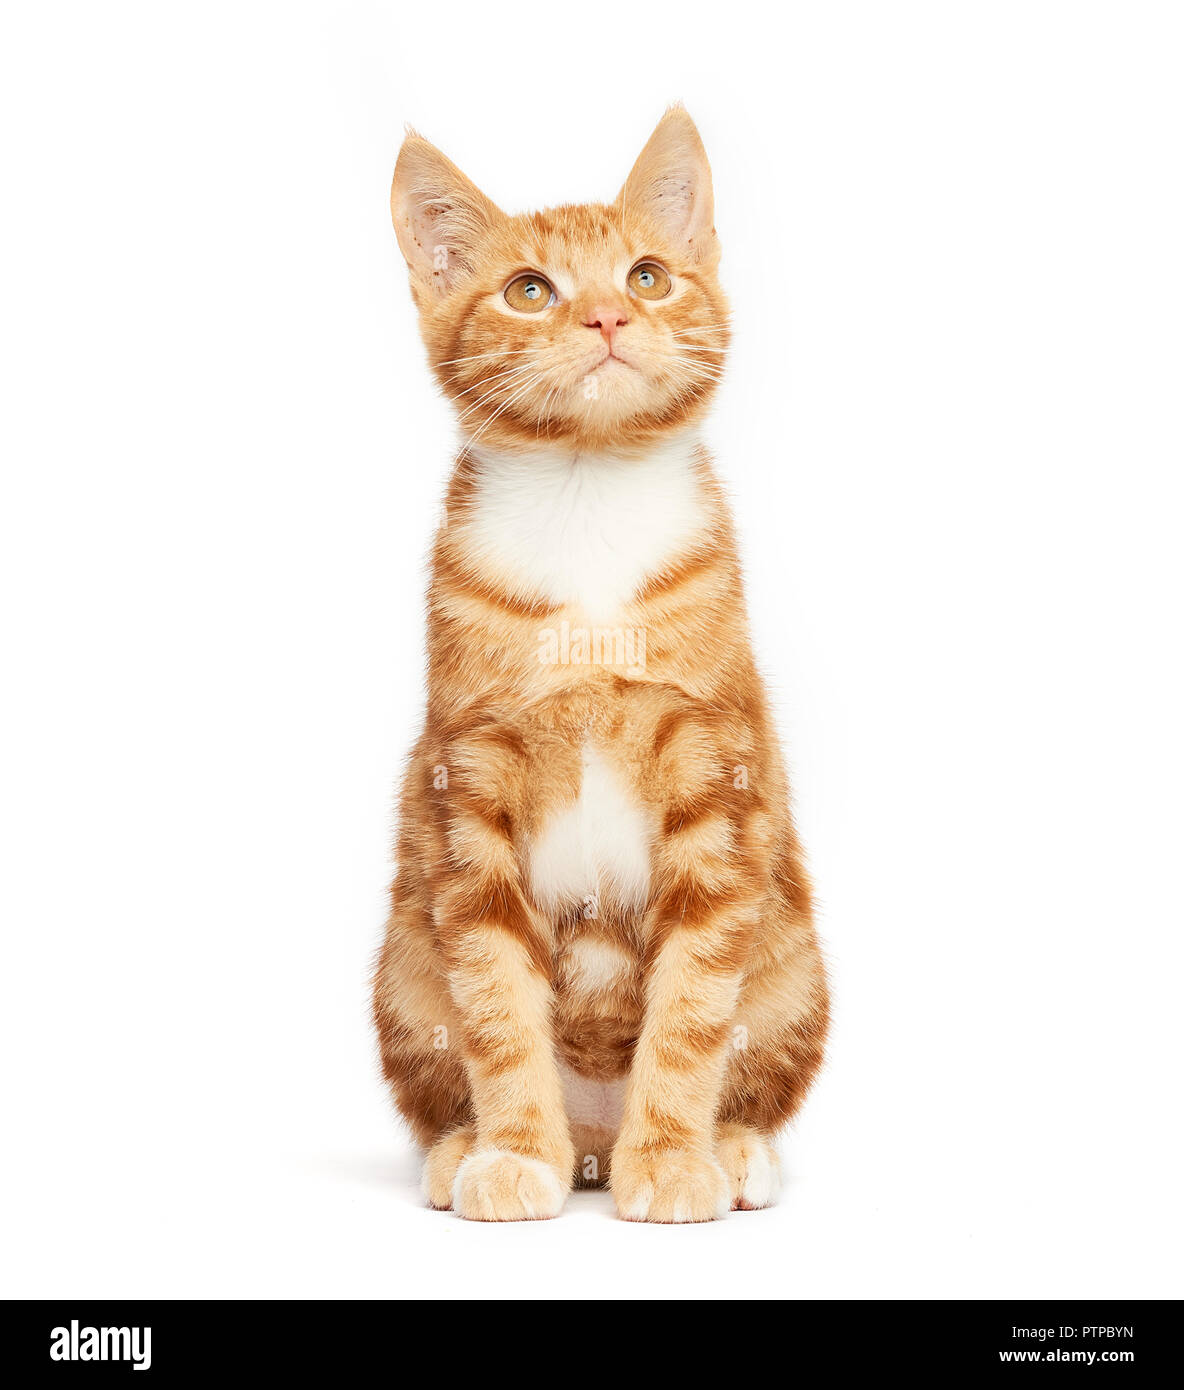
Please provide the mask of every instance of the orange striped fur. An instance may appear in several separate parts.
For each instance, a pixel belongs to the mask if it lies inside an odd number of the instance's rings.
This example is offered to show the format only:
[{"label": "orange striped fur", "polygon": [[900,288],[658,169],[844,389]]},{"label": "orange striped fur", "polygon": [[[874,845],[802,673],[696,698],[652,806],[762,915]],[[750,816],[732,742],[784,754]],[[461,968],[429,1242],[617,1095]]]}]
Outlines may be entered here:
[{"label": "orange striped fur", "polygon": [[[728,509],[696,432],[721,372],[728,337],[707,161],[691,118],[674,107],[657,127],[615,203],[505,216],[428,142],[409,134],[396,167],[391,206],[433,370],[460,413],[463,442],[434,549],[428,601],[428,697],[425,727],[406,768],[390,915],[374,983],[374,1008],[385,1075],[416,1138],[428,1151],[423,1184],[430,1204],[486,1221],[555,1216],[572,1185],[608,1183],[625,1218],[693,1222],[773,1201],[777,1184],[772,1135],[798,1109],[822,1059],[828,996],[782,762],[749,643],[738,556]],[[524,310],[507,301],[507,286],[525,275],[542,289]],[[661,296],[636,275],[652,263]]]}]

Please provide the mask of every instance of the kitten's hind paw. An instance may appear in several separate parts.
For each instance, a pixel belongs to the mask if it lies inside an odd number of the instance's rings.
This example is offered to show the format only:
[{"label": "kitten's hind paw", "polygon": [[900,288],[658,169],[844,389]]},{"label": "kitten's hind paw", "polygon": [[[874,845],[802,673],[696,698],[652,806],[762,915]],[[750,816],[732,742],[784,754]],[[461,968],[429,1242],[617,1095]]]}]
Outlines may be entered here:
[{"label": "kitten's hind paw", "polygon": [[566,1200],[568,1185],[557,1169],[540,1159],[498,1149],[485,1149],[472,1151],[458,1167],[453,1187],[452,1205],[459,1215],[468,1219],[486,1221],[515,1221],[552,1218],[559,1214]]},{"label": "kitten's hind paw", "polygon": [[467,1126],[453,1130],[437,1141],[429,1151],[424,1163],[421,1180],[421,1188],[430,1206],[440,1210],[448,1210],[452,1205],[452,1192],[458,1168],[475,1143],[475,1129]]},{"label": "kitten's hind paw", "polygon": [[757,1131],[746,1126],[732,1124],[720,1126],[716,1142],[716,1157],[727,1177],[732,1210],[754,1210],[774,1205],[780,1192],[780,1163],[772,1143]]}]

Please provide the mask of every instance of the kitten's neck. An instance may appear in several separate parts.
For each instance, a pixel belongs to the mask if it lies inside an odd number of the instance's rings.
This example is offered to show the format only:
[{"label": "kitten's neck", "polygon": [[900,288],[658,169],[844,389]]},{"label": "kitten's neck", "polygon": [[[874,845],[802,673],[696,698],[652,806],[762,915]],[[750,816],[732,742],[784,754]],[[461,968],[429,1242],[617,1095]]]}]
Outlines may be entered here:
[{"label": "kitten's neck", "polygon": [[684,432],[635,455],[542,449],[513,453],[471,446],[467,451],[474,485],[461,539],[471,563],[484,574],[519,597],[570,605],[596,620],[616,616],[651,577],[672,567],[699,543],[711,526],[712,510],[705,486],[709,470],[697,432]]}]

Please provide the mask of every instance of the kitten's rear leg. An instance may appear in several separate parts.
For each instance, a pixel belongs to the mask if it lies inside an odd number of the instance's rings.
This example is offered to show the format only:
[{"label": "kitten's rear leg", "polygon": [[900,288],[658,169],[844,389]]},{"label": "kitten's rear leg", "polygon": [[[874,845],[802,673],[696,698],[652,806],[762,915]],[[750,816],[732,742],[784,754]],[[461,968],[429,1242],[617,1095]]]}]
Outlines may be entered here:
[{"label": "kitten's rear leg", "polygon": [[717,1130],[715,1156],[727,1177],[732,1210],[754,1210],[770,1206],[776,1202],[780,1189],[780,1163],[772,1142],[758,1131],[740,1124],[722,1124]]},{"label": "kitten's rear leg", "polygon": [[453,1188],[457,1171],[475,1143],[476,1132],[473,1126],[463,1126],[448,1133],[431,1147],[424,1164],[421,1182],[421,1188],[430,1206],[441,1211],[451,1209]]}]

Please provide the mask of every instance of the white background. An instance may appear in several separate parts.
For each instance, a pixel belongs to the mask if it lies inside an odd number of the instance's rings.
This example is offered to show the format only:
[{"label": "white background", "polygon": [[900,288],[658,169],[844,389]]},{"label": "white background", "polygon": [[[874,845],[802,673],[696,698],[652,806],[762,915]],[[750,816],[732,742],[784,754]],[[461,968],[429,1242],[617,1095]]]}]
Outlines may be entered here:
[{"label": "white background", "polygon": [[[4,629],[3,1293],[26,1296],[825,1297],[1179,1295],[1181,698],[1182,32],[1178,6],[1112,3],[683,5],[204,4],[7,5],[1,45]],[[381,931],[394,783],[421,713],[423,559],[455,442],[447,408],[431,387],[387,212],[389,180],[404,121],[413,122],[507,208],[612,196],[668,100],[686,100],[711,154],[737,344],[710,434],[739,515],[757,649],[775,695],[819,895],[837,1007],[829,1067],[783,1150],[790,1179],[780,1208],[691,1229],[619,1223],[605,1194],[577,1194],[559,1221],[490,1228],[421,1208],[415,1159],[380,1087],[368,1019],[367,973]]]}]

